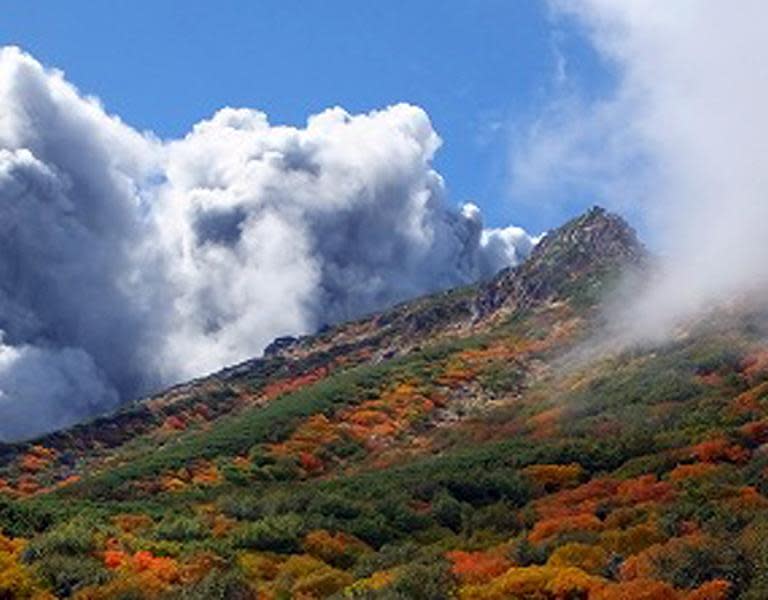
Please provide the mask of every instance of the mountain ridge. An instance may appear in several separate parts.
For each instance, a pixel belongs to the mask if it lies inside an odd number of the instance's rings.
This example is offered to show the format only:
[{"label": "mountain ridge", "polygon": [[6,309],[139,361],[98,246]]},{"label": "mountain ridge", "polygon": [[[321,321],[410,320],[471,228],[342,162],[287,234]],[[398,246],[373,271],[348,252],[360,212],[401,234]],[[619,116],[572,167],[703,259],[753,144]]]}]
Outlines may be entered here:
[{"label": "mountain ridge", "polygon": [[[408,300],[387,309],[301,337],[287,336],[277,338],[265,348],[263,355],[175,385],[144,398],[132,401],[117,410],[80,424],[24,441],[0,443],[0,462],[8,456],[9,448],[25,447],[35,443],[51,443],[56,446],[56,439],[66,437],[67,433],[92,426],[119,436],[118,430],[130,428],[132,411],[146,414],[142,409],[157,399],[183,395],[198,386],[251,374],[255,371],[269,370],[268,359],[292,359],[307,354],[306,347],[335,332],[370,324],[414,335],[459,324],[474,326],[505,308],[507,312],[527,308],[529,304],[544,301],[546,296],[557,292],[566,279],[582,276],[585,268],[605,269],[639,265],[647,259],[647,253],[631,227],[620,217],[597,206],[545,235],[527,260],[517,266],[505,268],[488,281]],[[380,353],[391,357],[398,352],[394,349],[386,349]],[[327,345],[339,345],[331,338]],[[562,253],[570,263],[557,254]]]},{"label": "mountain ridge", "polygon": [[604,302],[628,274],[648,275],[654,262],[627,223],[597,207],[546,235],[526,262],[479,284],[424,297],[307,336],[277,340],[262,356],[136,402],[114,415],[33,441],[0,447],[0,574],[4,548],[16,548],[5,558],[39,594],[82,600],[117,598],[369,599],[550,600],[576,599],[755,600],[768,594],[760,574],[768,568],[768,463],[768,327],[761,306],[725,307],[688,326],[686,334],[660,343],[591,354],[582,361],[566,360],[590,347],[605,321]]}]

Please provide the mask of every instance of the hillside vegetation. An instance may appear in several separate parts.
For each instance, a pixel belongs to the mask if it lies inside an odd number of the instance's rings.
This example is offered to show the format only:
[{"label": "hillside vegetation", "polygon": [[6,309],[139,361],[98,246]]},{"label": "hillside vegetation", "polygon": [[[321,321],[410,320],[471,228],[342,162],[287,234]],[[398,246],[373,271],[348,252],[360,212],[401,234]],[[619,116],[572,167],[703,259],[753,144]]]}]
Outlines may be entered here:
[{"label": "hillside vegetation", "polygon": [[617,217],[595,209],[546,236],[526,263],[478,285],[412,301],[385,312],[301,338],[277,340],[264,356],[128,406],[118,413],[28,443],[0,446],[0,598],[259,599],[626,599],[715,600],[768,598],[768,350],[765,314],[745,304],[719,310],[663,345],[604,353],[584,361],[582,351],[602,325],[601,299],[630,271],[641,275],[649,269],[647,256],[630,228]]}]

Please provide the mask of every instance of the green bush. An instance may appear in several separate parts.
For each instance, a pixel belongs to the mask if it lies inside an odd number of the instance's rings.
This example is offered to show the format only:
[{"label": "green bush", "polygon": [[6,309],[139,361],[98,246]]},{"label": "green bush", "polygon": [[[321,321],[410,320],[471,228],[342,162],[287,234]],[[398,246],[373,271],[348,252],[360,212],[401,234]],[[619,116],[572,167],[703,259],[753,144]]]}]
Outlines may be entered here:
[{"label": "green bush", "polygon": [[43,555],[34,565],[43,580],[51,589],[57,597],[68,597],[81,588],[86,586],[104,584],[109,578],[109,574],[100,561],[91,556],[77,555],[70,555],[57,553]]},{"label": "green bush", "polygon": [[431,507],[431,513],[434,519],[441,525],[450,529],[455,532],[459,532],[462,527],[464,511],[465,513],[464,505],[449,494],[443,492],[433,500]]},{"label": "green bush", "polygon": [[224,515],[240,520],[255,521],[265,516],[264,506],[259,498],[252,496],[240,494],[223,496],[218,502],[218,506]]},{"label": "green bush", "polygon": [[389,524],[384,516],[380,514],[373,514],[359,517],[350,522],[345,528],[347,532],[355,536],[371,546],[375,548],[379,548],[385,544],[395,540],[398,536]]},{"label": "green bush", "polygon": [[200,581],[190,586],[183,587],[176,597],[180,600],[252,600],[254,595],[243,574],[237,571],[221,571],[215,570]]},{"label": "green bush", "polygon": [[394,597],[412,600],[445,600],[452,597],[455,584],[449,572],[447,563],[442,560],[425,563],[418,563],[406,565],[390,589]]},{"label": "green bush", "polygon": [[157,539],[171,541],[184,542],[204,539],[208,534],[208,528],[196,518],[179,516],[167,518],[159,523],[155,528],[154,535]]},{"label": "green bush", "polygon": [[52,524],[53,518],[50,512],[42,508],[26,503],[16,502],[4,497],[0,496],[0,532],[13,537],[28,537],[45,529]]},{"label": "green bush", "polygon": [[234,535],[234,544],[237,548],[258,550],[289,554],[300,551],[300,540],[303,529],[302,519],[297,515],[288,515],[266,517],[256,522],[244,524],[237,529]]},{"label": "green bush", "polygon": [[56,554],[73,555],[82,555],[89,554],[95,549],[94,536],[96,532],[92,522],[84,518],[76,518],[71,521],[59,524],[41,536],[34,539],[25,551],[26,556],[33,560],[39,560]]}]

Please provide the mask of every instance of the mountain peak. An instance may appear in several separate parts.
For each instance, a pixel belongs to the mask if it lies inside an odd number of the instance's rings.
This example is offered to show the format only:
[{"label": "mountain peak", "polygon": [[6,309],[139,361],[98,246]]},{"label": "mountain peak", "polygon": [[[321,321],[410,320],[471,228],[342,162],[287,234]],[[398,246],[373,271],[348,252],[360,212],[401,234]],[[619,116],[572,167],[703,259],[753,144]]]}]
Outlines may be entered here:
[{"label": "mountain peak", "polygon": [[609,273],[619,271],[628,266],[638,266],[645,262],[647,251],[639,240],[635,231],[623,218],[599,206],[594,206],[588,211],[546,234],[526,261],[519,266],[503,270],[487,285],[485,292],[479,299],[480,314],[489,314],[505,304],[521,308],[558,296],[568,296],[585,291],[586,287],[599,287]]},{"label": "mountain peak", "polygon": [[579,257],[584,261],[601,263],[634,262],[642,261],[646,255],[646,250],[639,240],[635,231],[622,217],[599,206],[594,206],[585,213],[569,221],[560,227],[546,234],[534,250],[528,263],[537,263],[553,261],[558,262]]}]

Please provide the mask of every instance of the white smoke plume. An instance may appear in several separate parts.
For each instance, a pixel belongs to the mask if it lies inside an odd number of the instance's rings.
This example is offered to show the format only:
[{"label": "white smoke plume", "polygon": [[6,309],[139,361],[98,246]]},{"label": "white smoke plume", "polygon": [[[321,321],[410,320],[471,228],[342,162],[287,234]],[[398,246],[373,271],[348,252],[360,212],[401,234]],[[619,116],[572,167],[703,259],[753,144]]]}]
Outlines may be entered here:
[{"label": "white smoke plume", "polygon": [[768,286],[768,243],[765,236],[768,213],[768,42],[764,29],[768,6],[759,0],[728,3],[693,0],[667,2],[660,0],[581,0],[577,2],[551,2],[556,23],[576,24],[616,75],[617,83],[611,95],[587,102],[565,89],[530,129],[525,142],[513,154],[513,178],[522,191],[553,192],[566,186],[585,186],[611,206],[642,217],[651,244],[663,257],[659,278],[619,318],[639,338],[663,336],[680,323],[721,302]]},{"label": "white smoke plume", "polygon": [[105,112],[96,99],[83,97],[59,72],[49,70],[15,47],[0,51],[0,439],[15,439],[57,428],[106,410],[167,383],[204,373],[256,354],[276,335],[309,332],[323,324],[361,315],[407,298],[486,277],[528,255],[535,240],[518,228],[484,230],[480,211],[470,203],[455,211],[447,205],[445,185],[430,163],[441,142],[423,109],[404,104],[363,115],[350,115],[338,107],[311,117],[304,128],[270,125],[265,114],[254,110],[224,108],[181,139],[165,141],[138,132]]}]

